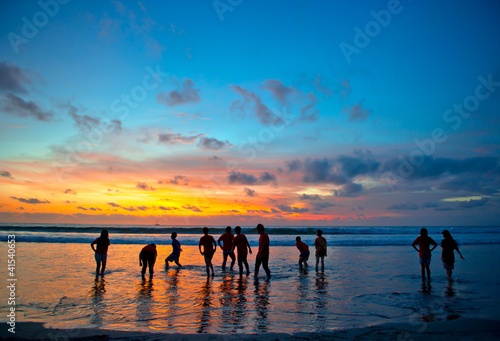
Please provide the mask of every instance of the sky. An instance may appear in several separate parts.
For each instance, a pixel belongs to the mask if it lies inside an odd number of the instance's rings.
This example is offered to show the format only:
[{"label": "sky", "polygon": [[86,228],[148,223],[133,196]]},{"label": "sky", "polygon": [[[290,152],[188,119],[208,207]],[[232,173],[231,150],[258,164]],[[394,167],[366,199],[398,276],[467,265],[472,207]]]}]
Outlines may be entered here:
[{"label": "sky", "polygon": [[409,226],[500,225],[500,20],[500,4],[493,1],[393,1],[270,1],[226,0],[204,1],[80,1],[74,0],[0,1],[0,223],[215,225],[360,226]]}]

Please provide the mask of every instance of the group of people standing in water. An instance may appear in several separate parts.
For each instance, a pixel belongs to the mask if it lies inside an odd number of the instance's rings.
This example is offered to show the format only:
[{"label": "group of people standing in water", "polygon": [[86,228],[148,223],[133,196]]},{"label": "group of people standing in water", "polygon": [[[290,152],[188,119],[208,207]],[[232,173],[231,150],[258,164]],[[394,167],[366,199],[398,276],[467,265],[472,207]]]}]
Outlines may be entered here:
[{"label": "group of people standing in water", "polygon": [[[250,273],[249,265],[247,259],[248,253],[252,254],[252,249],[247,239],[240,226],[235,227],[236,236],[231,232],[232,228],[228,225],[224,234],[220,236],[216,242],[213,236],[209,235],[209,227],[202,227],[203,236],[199,239],[199,252],[204,258],[207,276],[214,276],[214,270],[212,260],[217,248],[217,242],[223,253],[223,257],[222,270],[225,271],[228,259],[231,259],[230,269],[233,270],[237,259],[240,276],[243,276],[243,272],[245,267],[247,277]],[[257,279],[261,265],[269,279],[272,276],[268,265],[269,261],[269,252],[270,240],[262,224],[258,224],[256,228],[259,234],[259,245],[256,257],[254,274]],[[95,253],[96,267],[96,276],[100,274],[103,275],[106,267],[107,251],[110,244],[108,230],[102,230],[101,235],[90,244]],[[139,255],[139,263],[142,268],[141,272],[143,277],[149,267],[149,274],[153,276],[154,270],[154,266],[157,256],[156,244],[152,243],[143,247]],[[322,230],[317,230],[317,237],[315,241],[316,255],[316,272],[321,262],[321,270],[324,271],[324,259],[327,255],[327,244],[326,240],[322,235]],[[172,245],[172,252],[165,260],[165,267],[168,269],[171,262],[175,263],[180,269],[182,266],[179,261],[182,250],[180,243],[177,239],[177,232],[171,233]],[[300,252],[298,264],[301,270],[308,267],[307,263],[310,253],[309,248],[298,235],[296,238],[296,246]],[[235,249],[237,252],[237,258],[235,255]]]},{"label": "group of people standing in water", "polygon": [[[209,235],[209,228],[202,227],[203,236],[200,238],[198,247],[200,253],[204,258],[207,276],[214,276],[214,271],[212,260],[217,248],[217,243],[223,252],[222,270],[225,271],[228,259],[231,259],[230,269],[233,270],[237,259],[238,263],[240,276],[242,276],[245,267],[247,277],[250,273],[249,266],[247,259],[248,253],[252,254],[252,249],[240,226],[235,227],[236,237],[231,231],[231,227],[227,225],[225,233],[218,238],[217,242],[213,236]],[[430,279],[430,270],[431,252],[439,245],[429,236],[426,228],[422,228],[419,235],[411,245],[419,254],[419,260],[421,267],[422,280]],[[259,245],[255,261],[255,278],[257,278],[261,265],[269,279],[271,275],[268,264],[270,240],[262,224],[258,224],[256,228],[259,234]],[[465,259],[460,252],[457,243],[447,229],[442,232],[444,238],[441,243],[443,264],[450,282],[455,261],[454,251],[456,250],[462,259]],[[90,244],[95,253],[96,267],[96,275],[103,275],[106,267],[107,253],[110,242],[107,230],[102,230],[101,235]],[[143,247],[139,256],[139,263],[142,268],[141,272],[143,277],[149,267],[149,274],[153,275],[157,254],[156,245],[152,243]],[[317,230],[317,237],[314,242],[316,254],[316,272],[321,262],[321,271],[324,271],[324,259],[327,255],[327,241],[322,235],[322,230]],[[170,262],[175,263],[178,267],[182,267],[179,260],[182,249],[180,243],[177,239],[177,233],[173,231],[171,235],[172,243],[172,252],[165,260],[165,265],[168,270]],[[310,255],[309,246],[301,240],[301,236],[297,236],[295,244],[300,253],[298,262],[300,271],[308,267],[307,261]],[[234,255],[237,250],[237,257]]]}]

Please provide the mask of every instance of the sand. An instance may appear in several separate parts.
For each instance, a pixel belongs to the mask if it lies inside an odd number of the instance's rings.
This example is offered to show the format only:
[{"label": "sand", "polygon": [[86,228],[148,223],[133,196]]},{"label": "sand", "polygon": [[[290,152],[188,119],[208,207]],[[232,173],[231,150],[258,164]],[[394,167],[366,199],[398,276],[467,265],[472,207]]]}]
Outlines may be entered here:
[{"label": "sand", "polygon": [[325,331],[318,333],[296,333],[292,334],[280,333],[252,334],[191,334],[120,331],[101,329],[55,329],[45,328],[42,323],[28,322],[21,322],[16,324],[16,334],[9,333],[6,324],[0,331],[0,339],[31,340],[163,340],[167,339],[172,341],[191,340],[257,340],[261,341],[278,340],[409,340],[500,340],[500,321],[473,319],[458,319],[458,320],[434,322],[425,322],[417,324],[399,323],[391,323],[361,328],[343,329],[332,331]]}]

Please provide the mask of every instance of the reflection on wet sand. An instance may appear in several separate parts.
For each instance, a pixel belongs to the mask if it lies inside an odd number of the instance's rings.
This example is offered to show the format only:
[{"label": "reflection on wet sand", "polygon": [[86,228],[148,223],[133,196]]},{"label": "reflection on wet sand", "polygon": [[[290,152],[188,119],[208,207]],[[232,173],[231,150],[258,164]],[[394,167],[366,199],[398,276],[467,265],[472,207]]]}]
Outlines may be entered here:
[{"label": "reflection on wet sand", "polygon": [[239,277],[237,284],[237,294],[234,307],[235,314],[234,315],[234,321],[235,329],[243,329],[246,324],[246,319],[247,303],[248,301],[246,297],[247,281],[247,277]]},{"label": "reflection on wet sand", "polygon": [[212,278],[208,277],[205,283],[202,287],[197,296],[198,301],[198,305],[200,309],[199,317],[198,318],[199,324],[198,333],[205,333],[209,332],[209,328],[212,324],[211,317],[212,316],[211,312],[212,308],[211,287],[211,279]]},{"label": "reflection on wet sand", "polygon": [[91,318],[91,323],[97,325],[102,325],[102,316],[104,311],[106,307],[105,303],[102,302],[104,297],[103,296],[106,291],[105,287],[106,283],[103,277],[95,277],[94,283],[89,293],[91,300],[92,311]]},{"label": "reflection on wet sand", "polygon": [[317,273],[315,281],[315,287],[316,287],[314,300],[315,302],[316,324],[318,332],[325,329],[327,319],[328,307],[327,308],[328,300],[328,283],[326,280],[324,273]]},{"label": "reflection on wet sand", "polygon": [[174,320],[176,316],[176,311],[178,307],[178,298],[179,276],[178,277],[179,270],[178,268],[174,268],[167,271],[167,277],[165,281],[166,282],[167,312],[166,316],[167,318],[167,326],[171,327],[175,326]]},{"label": "reflection on wet sand", "polygon": [[151,276],[147,280],[144,276],[137,285],[137,320],[139,324],[145,326],[149,326],[154,317],[151,311],[151,305],[153,301],[153,280]]},{"label": "reflection on wet sand", "polygon": [[256,312],[255,327],[260,332],[267,332],[268,328],[268,306],[270,305],[269,298],[269,280],[262,281],[256,280],[254,282],[255,288],[254,292],[255,296],[254,303],[254,308]]},{"label": "reflection on wet sand", "polygon": [[232,273],[223,278],[220,287],[220,291],[222,295],[220,298],[220,304],[222,308],[221,323],[220,328],[225,331],[235,332],[235,326],[233,318],[235,314],[235,306],[236,296],[233,290],[233,282],[234,278]]}]

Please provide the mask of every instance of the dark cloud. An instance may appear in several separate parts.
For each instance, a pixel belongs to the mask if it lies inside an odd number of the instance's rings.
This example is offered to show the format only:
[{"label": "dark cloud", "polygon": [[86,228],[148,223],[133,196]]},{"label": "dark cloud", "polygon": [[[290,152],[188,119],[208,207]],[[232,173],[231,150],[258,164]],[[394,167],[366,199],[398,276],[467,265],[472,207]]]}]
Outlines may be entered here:
[{"label": "dark cloud", "polygon": [[257,196],[257,193],[253,190],[249,188],[244,188],[245,195],[249,197],[253,197]]},{"label": "dark cloud", "polygon": [[223,148],[232,146],[228,140],[222,141],[215,138],[203,137],[201,137],[197,146],[201,148],[202,149],[209,150],[213,150],[213,151],[222,149]]},{"label": "dark cloud", "polygon": [[312,91],[307,97],[308,101],[309,101],[305,106],[301,108],[301,115],[300,119],[303,120],[311,122],[316,121],[319,117],[320,112],[314,107],[318,104],[317,99],[315,95],[314,95]]},{"label": "dark cloud", "polygon": [[199,134],[188,136],[182,136],[181,134],[177,133],[162,133],[158,135],[158,143],[166,144],[187,143],[191,143],[195,142],[198,138],[202,137],[205,134]]},{"label": "dark cloud", "polygon": [[167,181],[158,181],[158,184],[162,184],[166,183],[178,185],[181,180],[185,180],[184,181],[183,185],[188,185],[188,178],[185,176],[181,175],[177,175],[173,178]]},{"label": "dark cloud", "polygon": [[77,127],[81,132],[86,132],[98,129],[108,132],[121,132],[122,128],[122,122],[117,119],[111,120],[107,122],[102,121],[101,118],[83,113],[88,109],[82,107],[78,108],[70,102],[65,103],[60,103],[56,106],[61,109],[67,110],[68,115],[74,120],[75,127]]},{"label": "dark cloud", "polygon": [[244,98],[244,100],[242,103],[240,100],[234,101],[230,109],[231,112],[237,111],[244,112],[248,104],[253,104],[253,112],[257,117],[262,125],[268,126],[273,125],[280,125],[285,123],[283,119],[272,112],[267,106],[263,104],[261,99],[253,93],[236,85],[230,85],[231,89]]},{"label": "dark cloud", "polygon": [[482,198],[480,199],[476,199],[478,200],[473,199],[465,201],[458,201],[457,204],[457,208],[461,210],[471,208],[480,207],[485,205],[488,201],[488,199],[486,198]]},{"label": "dark cloud", "polygon": [[6,112],[14,115],[20,117],[30,117],[34,118],[39,121],[48,122],[53,119],[53,114],[49,112],[44,111],[38,104],[32,101],[26,101],[19,97],[8,92],[5,96],[0,98],[0,109]]},{"label": "dark cloud", "polygon": [[200,89],[196,89],[194,81],[190,79],[185,78],[182,83],[181,88],[177,90],[173,90],[167,93],[161,93],[157,95],[156,100],[158,103],[167,105],[168,106],[172,106],[190,103],[195,103],[200,102]]},{"label": "dark cloud", "polygon": [[355,104],[354,106],[350,107],[346,106],[343,110],[344,113],[348,114],[348,121],[357,121],[361,122],[366,120],[371,114],[371,112],[363,107],[361,104]]},{"label": "dark cloud", "polygon": [[420,205],[422,206],[420,207],[425,208],[436,208],[440,206],[438,203],[432,202],[426,202]]},{"label": "dark cloud", "polygon": [[315,79],[314,82],[315,85],[318,91],[328,97],[330,97],[334,95],[334,91],[329,87],[323,84],[323,80],[322,76],[318,74]]},{"label": "dark cloud", "polygon": [[310,195],[309,195],[305,193],[300,196],[299,197],[300,200],[311,200],[315,201],[318,200],[322,200],[320,196],[316,194]]},{"label": "dark cloud", "polygon": [[323,201],[319,202],[313,202],[312,204],[314,212],[315,211],[321,211],[326,208],[330,207],[334,207],[335,205],[335,204],[328,202]]},{"label": "dark cloud", "polygon": [[262,88],[271,92],[273,95],[281,104],[286,105],[287,103],[287,98],[292,94],[297,91],[293,86],[288,87],[284,86],[284,85],[281,80],[266,80]]},{"label": "dark cloud", "polygon": [[333,169],[333,164],[329,159],[323,158],[325,159],[306,159],[304,166],[303,177],[303,181],[307,183],[332,183],[338,185],[346,184],[349,180],[345,176],[341,174],[337,174]]},{"label": "dark cloud", "polygon": [[90,207],[89,210],[94,211],[103,211],[101,210],[103,209],[99,208]]},{"label": "dark cloud", "polygon": [[83,207],[79,206],[76,208],[82,210],[87,211],[87,209]]},{"label": "dark cloud", "polygon": [[293,207],[286,205],[278,205],[277,208],[282,212],[300,213],[304,213],[309,211],[309,209],[304,207],[304,208]]},{"label": "dark cloud", "polygon": [[27,71],[11,63],[5,62],[0,62],[0,92],[9,92],[26,94],[27,92],[25,86],[32,84],[30,79],[27,74]]},{"label": "dark cloud", "polygon": [[341,172],[351,179],[359,175],[363,175],[376,173],[379,169],[380,163],[374,159],[371,153],[368,151],[359,150],[354,152],[355,157],[342,155],[338,157],[336,161],[341,167]]},{"label": "dark cloud", "polygon": [[25,199],[23,198],[18,198],[13,196],[9,197],[15,200],[19,200],[17,201],[22,202],[28,204],[42,204],[51,203],[47,200],[41,200],[34,198]]},{"label": "dark cloud", "polygon": [[148,191],[155,191],[156,189],[150,186],[143,182],[139,182],[138,184],[137,182],[136,188]]},{"label": "dark cloud", "polygon": [[387,208],[387,209],[394,210],[418,210],[419,208],[419,206],[417,204],[409,202],[405,203],[396,204],[388,207]]},{"label": "dark cloud", "polygon": [[336,190],[333,190],[333,192],[334,196],[339,197],[355,197],[362,193],[363,189],[362,185],[360,184],[354,183],[353,182],[342,185],[340,189]]},{"label": "dark cloud", "polygon": [[65,192],[63,193],[68,194],[76,194],[76,192],[71,189],[67,189],[63,191]]},{"label": "dark cloud", "polygon": [[208,158],[208,162],[213,163],[215,163],[223,161],[223,158],[216,156],[212,156]]},{"label": "dark cloud", "polygon": [[149,209],[149,207],[145,206],[138,206],[136,207],[138,210],[145,211]]},{"label": "dark cloud", "polygon": [[0,171],[0,175],[1,177],[5,177],[13,179],[13,178],[10,172],[6,171]]},{"label": "dark cloud", "polygon": [[201,212],[203,211],[199,208],[195,206],[189,205],[190,204],[182,206],[182,208],[193,211],[194,212]]},{"label": "dark cloud", "polygon": [[253,175],[239,172],[240,171],[231,171],[227,178],[228,182],[231,184],[254,185],[258,185],[267,183],[272,182],[276,184],[277,182],[276,176],[267,172],[263,172],[258,178]]}]

